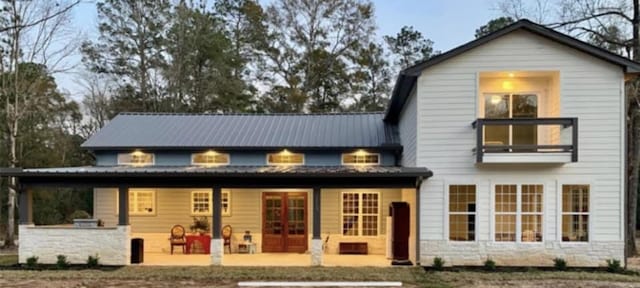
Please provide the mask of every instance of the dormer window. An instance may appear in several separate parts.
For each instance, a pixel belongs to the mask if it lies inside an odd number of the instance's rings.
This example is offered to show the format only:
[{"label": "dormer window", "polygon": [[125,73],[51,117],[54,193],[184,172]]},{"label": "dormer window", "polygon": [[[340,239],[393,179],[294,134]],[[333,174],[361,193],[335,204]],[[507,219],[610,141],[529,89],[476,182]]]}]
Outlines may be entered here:
[{"label": "dormer window", "polygon": [[342,165],[380,165],[380,153],[372,153],[362,150],[358,150],[351,153],[342,153]]},{"label": "dormer window", "polygon": [[283,151],[276,153],[267,153],[267,163],[270,165],[300,165],[304,164],[304,154],[300,153],[294,153],[289,151],[285,149]]},{"label": "dormer window", "polygon": [[229,154],[225,153],[221,153],[211,150],[199,153],[192,153],[192,165],[210,166],[223,165],[227,165],[230,163],[230,159]]},{"label": "dormer window", "polygon": [[117,158],[118,162],[118,165],[124,165],[141,166],[152,165],[154,164],[155,158],[153,153],[145,153],[141,151],[137,150],[130,153],[119,153]]}]

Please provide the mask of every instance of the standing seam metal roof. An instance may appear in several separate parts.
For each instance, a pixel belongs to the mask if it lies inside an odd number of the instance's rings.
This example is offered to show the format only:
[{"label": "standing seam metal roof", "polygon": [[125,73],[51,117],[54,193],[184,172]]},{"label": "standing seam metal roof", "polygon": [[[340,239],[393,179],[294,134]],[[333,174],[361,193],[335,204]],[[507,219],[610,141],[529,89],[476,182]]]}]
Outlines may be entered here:
[{"label": "standing seam metal roof", "polygon": [[396,127],[391,126],[383,121],[384,114],[380,112],[370,113],[293,114],[186,114],[164,113],[121,113],[114,118],[104,127],[82,144],[82,148],[95,149],[144,148],[260,148],[343,148],[399,146],[399,142]]}]

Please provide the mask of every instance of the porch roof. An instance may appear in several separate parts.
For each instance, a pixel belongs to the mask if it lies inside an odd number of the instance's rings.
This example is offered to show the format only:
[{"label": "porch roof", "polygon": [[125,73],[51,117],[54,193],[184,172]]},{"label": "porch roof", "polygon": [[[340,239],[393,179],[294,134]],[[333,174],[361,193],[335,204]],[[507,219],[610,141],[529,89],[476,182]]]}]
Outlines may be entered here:
[{"label": "porch roof", "polygon": [[432,172],[425,167],[367,166],[226,166],[212,167],[190,166],[150,166],[144,167],[122,166],[84,166],[82,167],[66,167],[23,169],[0,169],[0,176],[7,176],[18,177],[22,185],[48,186],[85,186],[102,187],[121,186],[170,187],[210,187],[214,186],[239,187],[395,187],[416,187],[423,180],[432,176]]}]

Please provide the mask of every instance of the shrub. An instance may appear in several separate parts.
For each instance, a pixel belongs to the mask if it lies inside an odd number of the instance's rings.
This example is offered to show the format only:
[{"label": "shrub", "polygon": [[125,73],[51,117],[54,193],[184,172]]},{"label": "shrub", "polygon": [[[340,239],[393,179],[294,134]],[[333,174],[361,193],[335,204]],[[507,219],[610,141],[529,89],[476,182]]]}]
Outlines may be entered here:
[{"label": "shrub", "polygon": [[38,257],[36,256],[32,256],[28,258],[27,257],[26,263],[26,267],[29,269],[33,269],[37,268],[38,264]]},{"label": "shrub", "polygon": [[607,261],[606,259],[607,267],[607,271],[613,273],[620,273],[624,270],[621,264],[620,260],[614,259],[608,259]]},{"label": "shrub", "polygon": [[58,269],[66,269],[69,267],[69,263],[70,264],[65,255],[57,255],[57,259],[56,266]]},{"label": "shrub", "polygon": [[89,255],[87,261],[87,267],[90,268],[97,268],[99,265],[99,256],[97,255],[93,256]]},{"label": "shrub", "polygon": [[496,269],[496,265],[495,261],[489,258],[484,262],[484,269],[487,271],[495,271]]},{"label": "shrub", "polygon": [[443,270],[445,262],[445,260],[440,257],[435,257],[433,261],[433,268],[440,271]]},{"label": "shrub", "polygon": [[554,266],[556,270],[561,271],[565,271],[567,268],[567,264],[566,260],[562,259],[564,258],[557,258],[553,259],[554,263]]},{"label": "shrub", "polygon": [[90,219],[91,217],[91,215],[87,212],[83,210],[77,210],[70,214],[68,218],[71,220],[76,219]]}]

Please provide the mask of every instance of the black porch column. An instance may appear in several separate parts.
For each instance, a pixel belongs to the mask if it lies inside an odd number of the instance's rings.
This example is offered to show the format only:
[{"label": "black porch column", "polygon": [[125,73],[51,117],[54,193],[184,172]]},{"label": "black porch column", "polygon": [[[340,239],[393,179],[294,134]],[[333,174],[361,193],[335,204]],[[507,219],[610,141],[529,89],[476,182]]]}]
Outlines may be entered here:
[{"label": "black porch column", "polygon": [[122,186],[118,188],[118,200],[119,198],[118,209],[119,214],[118,221],[118,225],[129,225],[129,188],[125,186]]},{"label": "black porch column", "polygon": [[33,224],[32,201],[32,189],[23,187],[20,189],[19,200],[19,225],[26,225]]},{"label": "black porch column", "polygon": [[213,202],[212,229],[212,239],[221,239],[221,222],[222,198],[221,187],[213,187]]},{"label": "black porch column", "polygon": [[318,187],[314,187],[313,190],[313,220],[312,239],[321,239],[321,189]]}]

